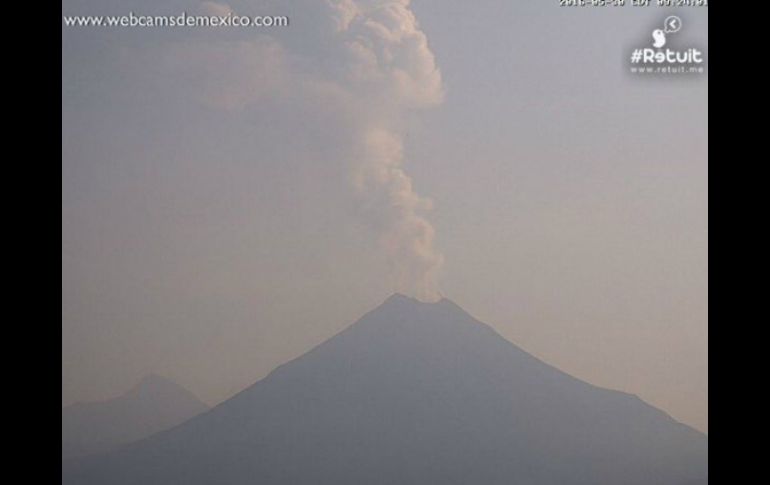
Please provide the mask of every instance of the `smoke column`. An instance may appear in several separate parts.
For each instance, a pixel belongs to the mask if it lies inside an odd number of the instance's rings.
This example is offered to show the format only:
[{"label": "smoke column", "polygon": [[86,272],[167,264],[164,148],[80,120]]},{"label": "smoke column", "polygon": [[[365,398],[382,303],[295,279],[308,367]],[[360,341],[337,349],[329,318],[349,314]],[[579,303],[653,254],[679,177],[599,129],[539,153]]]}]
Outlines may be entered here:
[{"label": "smoke column", "polygon": [[[203,38],[182,46],[172,45],[165,51],[165,62],[186,79],[194,79],[201,101],[208,106],[229,110],[262,109],[262,117],[276,106],[289,106],[299,116],[322,109],[324,116],[341,116],[329,123],[345,147],[341,156],[355,191],[363,220],[373,228],[387,257],[397,290],[423,300],[436,300],[439,296],[437,278],[444,259],[434,247],[435,230],[425,215],[431,210],[431,201],[417,194],[404,168],[403,143],[408,117],[414,113],[439,104],[443,101],[442,79],[426,39],[409,7],[409,0],[275,0],[264,5],[259,13],[287,13],[291,20],[289,27],[228,40]],[[227,5],[207,1],[200,7],[206,12],[254,13],[250,2],[239,2],[234,9]],[[263,106],[268,99],[270,108]]]},{"label": "smoke column", "polygon": [[360,132],[356,134],[360,143],[352,168],[352,181],[362,205],[362,209],[367,221],[371,221],[379,235],[381,245],[388,257],[398,291],[429,301],[439,299],[437,277],[444,260],[434,247],[435,229],[425,216],[432,208],[431,201],[415,193],[411,179],[404,170],[403,137],[404,117],[410,112],[442,103],[443,95],[441,76],[423,33],[409,7],[409,0],[378,0],[374,1],[341,1],[336,3],[339,34],[343,38],[348,58],[346,78],[349,88],[364,106]]}]

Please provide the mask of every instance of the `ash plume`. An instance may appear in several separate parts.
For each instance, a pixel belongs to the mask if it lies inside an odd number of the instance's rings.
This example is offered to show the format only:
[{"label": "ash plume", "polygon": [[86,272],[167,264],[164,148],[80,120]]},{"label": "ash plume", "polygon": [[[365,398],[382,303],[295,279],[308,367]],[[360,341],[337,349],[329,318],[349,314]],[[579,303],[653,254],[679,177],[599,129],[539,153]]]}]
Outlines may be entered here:
[{"label": "ash plume", "polygon": [[437,277],[444,260],[434,246],[435,229],[425,215],[432,209],[432,201],[417,194],[411,179],[404,170],[402,119],[410,112],[439,104],[444,97],[441,76],[423,33],[409,7],[409,0],[387,1],[338,2],[338,23],[350,61],[347,76],[352,92],[357,93],[365,107],[359,138],[359,154],[352,164],[354,186],[363,206],[364,212],[379,234],[381,244],[388,257],[398,291],[429,301],[439,298]]},{"label": "ash plume", "polygon": [[[444,94],[441,75],[424,33],[420,28],[407,0],[298,0],[294,2],[273,1],[262,6],[263,12],[288,14],[291,19],[290,28],[252,33],[232,39],[202,39],[182,44],[171,44],[161,54],[165,64],[186,79],[201,103],[213,108],[236,111],[274,107],[277,100],[295,110],[299,116],[312,112],[335,118],[328,124],[345,147],[339,170],[347,172],[363,219],[376,233],[391,268],[395,290],[428,301],[439,298],[437,278],[444,259],[434,246],[435,230],[427,217],[432,205],[430,200],[418,195],[404,167],[406,159],[403,148],[406,125],[412,114],[442,103]],[[247,2],[224,4],[206,1],[201,9],[251,15],[254,6]]]}]

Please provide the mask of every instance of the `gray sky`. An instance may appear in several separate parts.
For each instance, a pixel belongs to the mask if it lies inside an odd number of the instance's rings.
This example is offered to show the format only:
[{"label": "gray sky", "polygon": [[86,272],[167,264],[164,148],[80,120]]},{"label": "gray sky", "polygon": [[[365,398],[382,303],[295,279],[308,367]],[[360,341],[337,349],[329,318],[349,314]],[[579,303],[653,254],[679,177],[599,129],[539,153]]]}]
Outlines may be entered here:
[{"label": "gray sky", "polygon": [[[403,169],[412,177],[415,192],[434,201],[424,217],[435,230],[435,252],[444,255],[437,279],[441,292],[519,346],[567,372],[595,384],[634,393],[695,428],[707,431],[707,134],[707,79],[635,79],[625,72],[628,47],[649,45],[649,33],[672,11],[656,8],[558,8],[558,1],[413,1],[411,6],[441,74],[440,100],[422,58],[395,56],[421,85],[390,88],[390,78],[375,82],[349,81],[350,62],[328,34],[331,22],[324,10],[302,2],[229,1],[237,13],[290,15],[290,28],[221,30],[63,29],[62,263],[63,275],[62,403],[106,398],[122,393],[150,371],[166,375],[211,403],[219,402],[347,326],[398,288],[389,259],[379,240],[390,215],[369,209],[380,202],[357,195],[351,180],[361,122],[391,129],[403,144]],[[199,9],[198,1],[64,1],[64,14],[177,13]],[[685,21],[676,41],[707,47],[707,9],[689,8],[677,12]]]}]

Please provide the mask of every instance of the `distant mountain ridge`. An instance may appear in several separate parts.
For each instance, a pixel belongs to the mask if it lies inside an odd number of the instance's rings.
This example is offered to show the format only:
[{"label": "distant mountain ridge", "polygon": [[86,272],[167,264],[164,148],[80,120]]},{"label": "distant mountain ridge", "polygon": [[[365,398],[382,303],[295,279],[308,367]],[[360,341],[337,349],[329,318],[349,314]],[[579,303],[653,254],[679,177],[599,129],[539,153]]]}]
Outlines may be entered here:
[{"label": "distant mountain ridge", "polygon": [[122,396],[106,401],[73,404],[62,409],[62,459],[69,459],[110,450],[120,445],[144,438],[177,425],[196,415],[205,411],[209,408],[189,391],[168,379],[155,375],[148,375],[138,384]]},{"label": "distant mountain ridge", "polygon": [[277,368],[269,376],[209,411],[173,429],[109,453],[84,460],[63,470],[63,484],[277,484],[465,485],[469,484],[566,485],[681,485],[688,482],[707,483],[708,438],[631,395],[596,387],[569,376],[523,351],[446,299],[430,305],[396,294],[354,324],[302,356]]}]

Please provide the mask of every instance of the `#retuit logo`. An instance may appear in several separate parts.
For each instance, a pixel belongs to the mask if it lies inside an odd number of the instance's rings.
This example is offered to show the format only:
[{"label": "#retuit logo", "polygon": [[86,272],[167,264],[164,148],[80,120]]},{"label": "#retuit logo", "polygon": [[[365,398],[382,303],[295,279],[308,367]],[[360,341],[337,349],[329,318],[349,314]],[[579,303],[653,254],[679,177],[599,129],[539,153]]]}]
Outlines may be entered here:
[{"label": "#retuit logo", "polygon": [[671,48],[677,33],[683,28],[683,22],[680,17],[672,15],[665,18],[661,28],[657,28],[652,31],[651,37],[652,41],[651,46],[634,48],[629,56],[630,66],[630,72],[636,74],[701,74],[705,72],[705,54],[702,49],[695,47]]}]

